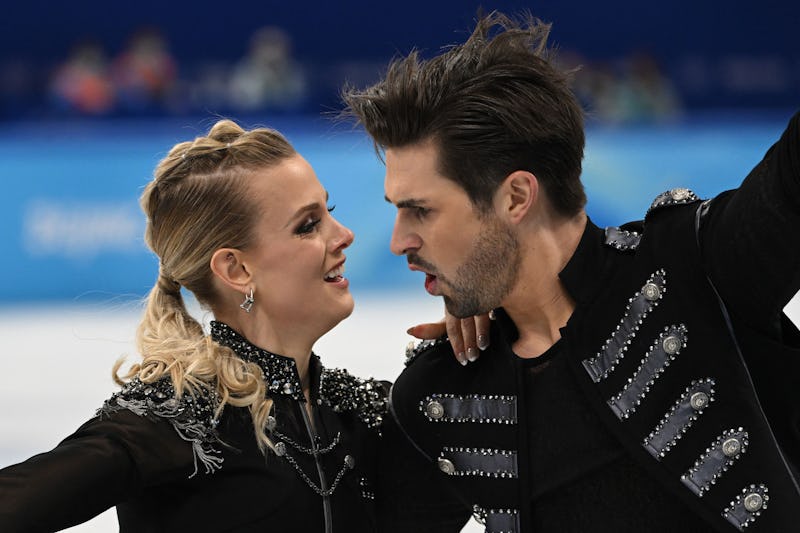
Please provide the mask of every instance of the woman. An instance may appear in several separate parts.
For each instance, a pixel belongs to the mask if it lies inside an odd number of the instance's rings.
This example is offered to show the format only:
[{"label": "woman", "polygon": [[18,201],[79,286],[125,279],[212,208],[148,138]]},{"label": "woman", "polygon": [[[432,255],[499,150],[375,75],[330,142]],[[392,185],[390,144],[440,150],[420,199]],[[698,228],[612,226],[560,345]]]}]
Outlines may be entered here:
[{"label": "woman", "polygon": [[[120,361],[113,372],[122,389],[105,402],[97,415],[51,451],[0,471],[0,531],[53,531],[80,523],[116,504],[121,532],[172,531],[374,531],[373,492],[378,428],[386,408],[384,384],[358,379],[340,370],[325,370],[312,350],[314,342],[352,312],[353,302],[344,273],[345,251],[354,235],[331,216],[327,195],[310,166],[279,133],[264,128],[245,131],[227,119],[214,125],[207,136],[176,145],[158,166],[140,201],[147,218],[146,242],[160,259],[158,280],[150,293],[136,340],[143,359],[120,376]],[[209,336],[188,313],[180,295],[183,287],[214,315]]]}]

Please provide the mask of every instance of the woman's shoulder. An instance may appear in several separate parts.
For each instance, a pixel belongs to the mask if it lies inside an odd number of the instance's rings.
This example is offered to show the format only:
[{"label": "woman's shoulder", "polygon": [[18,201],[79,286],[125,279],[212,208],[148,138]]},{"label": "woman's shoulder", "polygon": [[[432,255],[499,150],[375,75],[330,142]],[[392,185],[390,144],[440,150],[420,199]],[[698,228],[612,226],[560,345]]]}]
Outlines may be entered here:
[{"label": "woman's shoulder", "polygon": [[145,382],[137,377],[124,384],[122,388],[111,396],[98,410],[95,424],[109,424],[119,426],[124,426],[126,434],[130,436],[134,442],[141,442],[134,436],[157,432],[171,433],[170,437],[182,448],[191,447],[193,458],[192,462],[202,464],[207,474],[221,468],[222,459],[221,452],[222,445],[217,432],[219,399],[215,389],[208,387],[198,387],[192,392],[178,394],[170,378],[166,376],[152,382]]}]

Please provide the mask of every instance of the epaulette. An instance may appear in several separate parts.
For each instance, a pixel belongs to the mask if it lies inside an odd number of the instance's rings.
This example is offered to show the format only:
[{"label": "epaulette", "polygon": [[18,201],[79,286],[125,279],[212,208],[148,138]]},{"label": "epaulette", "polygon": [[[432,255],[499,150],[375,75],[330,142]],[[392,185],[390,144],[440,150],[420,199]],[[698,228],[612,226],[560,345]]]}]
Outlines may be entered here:
[{"label": "epaulette", "polygon": [[698,196],[688,188],[674,188],[658,195],[647,210],[645,217],[647,217],[653,212],[664,207],[691,203],[700,200]]},{"label": "epaulette", "polygon": [[405,355],[406,355],[405,366],[409,366],[419,355],[445,342],[449,342],[447,336],[443,336],[437,339],[428,339],[421,341],[415,345],[414,341],[409,342],[406,348]]},{"label": "epaulette", "polygon": [[359,419],[372,429],[376,429],[381,426],[383,418],[387,411],[387,390],[382,383],[372,378],[364,379],[354,376],[342,369],[324,369],[321,375],[319,393],[320,400],[335,412],[342,412],[353,411]]},{"label": "epaulette", "polygon": [[624,229],[617,227],[607,227],[605,230],[605,239],[604,244],[620,251],[636,251],[642,236],[642,232]]},{"label": "epaulette", "polygon": [[97,416],[106,416],[122,410],[127,410],[145,418],[161,418],[168,421],[182,439],[191,443],[195,459],[195,472],[189,477],[193,477],[197,472],[197,460],[204,465],[206,474],[219,470],[223,461],[219,447],[220,441],[216,430],[218,423],[216,411],[220,401],[215,389],[203,387],[193,394],[186,392],[178,397],[169,375],[152,383],[146,383],[136,378],[125,384],[122,389],[111,396],[97,412]]}]

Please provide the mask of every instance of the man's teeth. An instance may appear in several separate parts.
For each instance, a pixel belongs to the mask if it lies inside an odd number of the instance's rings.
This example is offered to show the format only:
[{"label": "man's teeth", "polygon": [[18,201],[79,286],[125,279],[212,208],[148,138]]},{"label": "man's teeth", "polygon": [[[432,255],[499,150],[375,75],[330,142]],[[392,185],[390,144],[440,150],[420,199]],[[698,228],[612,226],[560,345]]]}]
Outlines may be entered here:
[{"label": "man's teeth", "polygon": [[340,266],[332,270],[326,274],[325,274],[324,278],[327,279],[334,279],[343,275],[344,271],[344,265],[340,265]]}]

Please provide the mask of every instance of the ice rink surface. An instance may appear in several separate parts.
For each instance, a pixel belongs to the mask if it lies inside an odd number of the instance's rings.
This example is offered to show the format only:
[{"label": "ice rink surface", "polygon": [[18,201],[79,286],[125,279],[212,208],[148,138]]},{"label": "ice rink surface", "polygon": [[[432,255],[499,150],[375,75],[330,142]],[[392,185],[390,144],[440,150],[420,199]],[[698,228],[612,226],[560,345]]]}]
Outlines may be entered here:
[{"label": "ice rink surface", "polygon": [[[126,354],[131,362],[137,358],[133,341],[140,314],[139,304],[106,302],[76,306],[62,305],[0,308],[0,449],[0,467],[18,462],[36,453],[48,450],[86,421],[116,388],[111,379],[111,368],[117,358]],[[440,300],[426,296],[420,287],[416,298],[405,294],[356,294],[356,308],[352,316],[319,341],[315,349],[327,367],[345,368],[358,376],[392,380],[403,368],[404,350],[411,338],[405,332],[410,325],[441,318],[442,308]],[[113,508],[87,523],[66,530],[71,532],[96,533],[118,531]],[[800,298],[796,297],[786,309],[795,323],[800,323]],[[462,532],[482,532],[482,526],[471,520]],[[211,317],[193,308],[196,317],[206,323]]]}]

